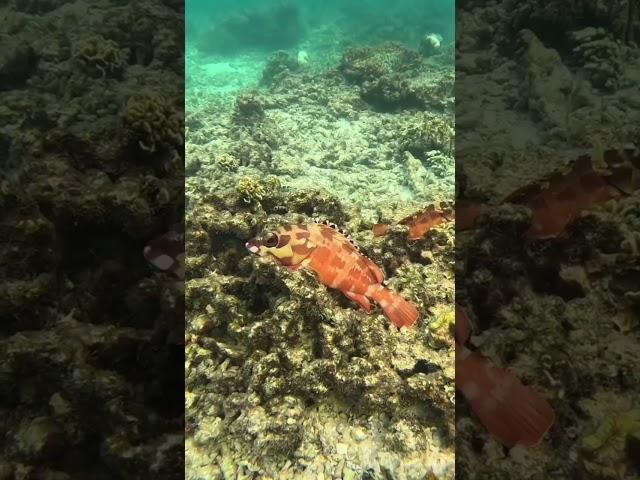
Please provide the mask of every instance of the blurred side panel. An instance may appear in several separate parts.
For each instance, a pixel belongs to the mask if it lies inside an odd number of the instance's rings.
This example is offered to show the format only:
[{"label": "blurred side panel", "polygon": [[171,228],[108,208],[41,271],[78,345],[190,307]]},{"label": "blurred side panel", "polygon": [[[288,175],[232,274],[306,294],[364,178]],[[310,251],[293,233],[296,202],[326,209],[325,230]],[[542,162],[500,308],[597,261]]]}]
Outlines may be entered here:
[{"label": "blurred side panel", "polygon": [[183,478],[183,285],[180,276],[184,206],[183,92],[184,88],[183,2],[170,0],[120,1],[0,1],[0,279],[0,478],[60,479]]},{"label": "blurred side panel", "polygon": [[640,9],[637,2],[622,0],[608,2],[518,1],[486,1],[457,1],[456,86],[456,249],[456,389],[456,474],[459,479],[510,478],[635,478],[639,475],[640,391],[640,93],[638,86],[640,67]]}]

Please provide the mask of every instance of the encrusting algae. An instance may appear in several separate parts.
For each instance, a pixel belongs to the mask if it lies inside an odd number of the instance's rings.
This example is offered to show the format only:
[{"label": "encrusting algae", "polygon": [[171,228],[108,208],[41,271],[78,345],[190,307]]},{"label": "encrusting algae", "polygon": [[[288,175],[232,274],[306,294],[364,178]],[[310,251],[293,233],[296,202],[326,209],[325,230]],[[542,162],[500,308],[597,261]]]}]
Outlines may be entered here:
[{"label": "encrusting algae", "polygon": [[[434,342],[430,325],[434,318],[428,308],[451,304],[453,283],[436,285],[427,293],[420,287],[428,277],[441,276],[440,256],[452,247],[430,235],[409,245],[406,239],[391,235],[373,243],[369,232],[361,254],[349,239],[330,226],[313,222],[303,213],[308,206],[293,200],[301,194],[280,189],[267,205],[267,212],[245,213],[246,205],[239,195],[233,204],[213,195],[196,202],[187,218],[187,347],[189,447],[202,454],[204,446],[226,462],[239,456],[247,459],[244,472],[264,471],[268,478],[281,478],[282,472],[298,472],[319,467],[312,462],[320,460],[325,473],[333,471],[336,477],[358,478],[370,468],[422,472],[420,478],[432,467],[441,479],[451,458],[439,450],[451,440],[453,424],[453,361],[450,344]],[[390,334],[388,320],[381,315],[365,315],[322,285],[322,270],[317,278],[312,270],[283,268],[279,260],[266,262],[246,253],[244,242],[262,232],[294,233],[298,225],[330,230],[332,239],[353,248],[349,253],[358,255],[358,265],[372,269],[375,261],[393,273],[387,284],[417,306],[425,316],[404,334]],[[247,242],[250,249],[278,248],[273,236],[263,235]],[[433,256],[408,268],[394,263],[397,257],[421,259],[421,249],[434,250]],[[341,208],[335,199],[309,197],[309,201],[322,208]],[[339,458],[350,458],[351,467],[340,466]],[[289,213],[273,213],[278,205],[285,205]],[[379,278],[372,273],[364,276],[377,285]],[[405,460],[402,467],[392,462],[400,455]],[[208,469],[229,468],[216,461]],[[331,216],[349,218],[344,210]],[[193,407],[205,402],[209,410]],[[337,433],[330,428],[336,422],[340,425]],[[389,452],[373,458],[371,452]],[[288,460],[294,451],[296,462]]]}]

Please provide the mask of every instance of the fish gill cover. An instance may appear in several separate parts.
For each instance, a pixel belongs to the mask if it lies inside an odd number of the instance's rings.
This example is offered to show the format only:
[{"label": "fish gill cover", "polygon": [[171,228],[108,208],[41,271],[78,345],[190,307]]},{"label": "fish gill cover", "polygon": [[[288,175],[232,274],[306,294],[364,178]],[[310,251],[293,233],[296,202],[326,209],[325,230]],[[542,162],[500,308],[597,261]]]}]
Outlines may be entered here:
[{"label": "fish gill cover", "polygon": [[[187,2],[186,195],[186,478],[289,478],[402,479],[453,478],[454,391],[453,304],[454,231],[451,204],[454,195],[453,64],[453,2],[372,1],[326,2],[191,2]],[[415,307],[420,315],[413,327],[395,328],[383,309],[398,323],[413,323]],[[387,278],[382,285],[379,266]],[[353,276],[344,265],[354,265]]]},{"label": "fish gill cover", "polygon": [[[640,398],[640,111],[640,10],[637,2],[623,0],[608,2],[518,1],[504,0],[496,2],[459,1],[456,34],[456,177],[457,205],[456,294],[460,309],[455,328],[475,377],[463,379],[456,367],[456,380],[464,394],[456,396],[456,476],[462,479],[529,478],[632,479],[639,478]],[[483,386],[498,387],[483,405],[473,391]],[[491,370],[492,378],[475,366],[481,357]]]},{"label": "fish gill cover", "polygon": [[183,113],[184,59],[182,2],[167,0],[118,1],[10,0],[0,5],[0,269],[0,478],[58,479],[183,478],[183,294],[166,275],[153,269],[143,258],[143,246],[183,217],[184,202]]}]

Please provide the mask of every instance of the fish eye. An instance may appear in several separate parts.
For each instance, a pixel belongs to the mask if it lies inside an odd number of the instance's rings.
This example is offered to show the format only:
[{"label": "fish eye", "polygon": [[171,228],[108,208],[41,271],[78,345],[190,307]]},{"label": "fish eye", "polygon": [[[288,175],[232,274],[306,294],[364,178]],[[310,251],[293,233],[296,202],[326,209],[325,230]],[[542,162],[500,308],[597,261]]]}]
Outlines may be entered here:
[{"label": "fish eye", "polygon": [[264,245],[269,248],[277,246],[278,242],[278,236],[274,233],[269,233],[264,239]]}]

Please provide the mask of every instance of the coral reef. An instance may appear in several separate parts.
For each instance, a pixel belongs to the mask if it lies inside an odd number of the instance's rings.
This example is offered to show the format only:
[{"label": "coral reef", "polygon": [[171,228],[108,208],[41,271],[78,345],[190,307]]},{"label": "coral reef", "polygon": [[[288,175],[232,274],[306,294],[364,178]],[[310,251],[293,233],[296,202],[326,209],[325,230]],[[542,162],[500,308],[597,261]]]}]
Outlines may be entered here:
[{"label": "coral reef", "polygon": [[242,124],[252,124],[261,121],[264,117],[264,109],[259,94],[254,91],[252,92],[248,92],[237,97],[235,103],[235,122]]},{"label": "coral reef", "polygon": [[239,179],[236,189],[241,198],[242,202],[251,204],[256,203],[261,204],[262,201],[270,197],[273,197],[273,191],[279,189],[280,185],[278,178],[274,176],[267,176],[264,182],[257,181],[255,178],[247,177],[243,177]]},{"label": "coral reef", "polygon": [[[493,25],[506,34],[497,41],[505,46],[510,38],[514,38],[516,33],[523,28],[529,28],[537,35],[548,38],[552,43],[554,48],[567,47],[566,33],[588,26],[601,27],[612,33],[615,39],[626,42],[633,41],[637,43],[640,38],[640,11],[633,3],[626,0],[615,0],[606,4],[597,0],[588,0],[579,5],[569,5],[559,0],[546,1],[540,0],[532,0],[525,2],[518,2],[514,0],[507,0],[497,9],[487,14],[483,12],[487,20],[490,16],[494,19],[503,18],[502,22]],[[500,17],[501,12],[509,12],[509,16]]]},{"label": "coral reef", "polygon": [[416,117],[415,123],[408,125],[402,133],[402,147],[413,154],[418,156],[423,155],[432,150],[438,150],[447,155],[452,155],[454,147],[454,130],[453,126],[441,117],[428,112],[424,112]]},{"label": "coral reef", "polygon": [[285,52],[280,51],[275,53],[270,56],[262,73],[261,83],[268,86],[282,81],[283,77],[293,72],[295,72],[308,61],[308,55],[304,51],[299,52],[298,57],[294,58]]},{"label": "coral reef", "polygon": [[[179,48],[170,59],[135,57],[136,45],[164,35],[168,43],[181,39],[182,13],[161,1],[84,3],[46,0],[4,2],[0,9],[3,20],[0,36],[11,39],[0,50],[0,153],[4,163],[0,178],[0,354],[3,360],[0,369],[0,470],[2,478],[183,478],[183,295],[164,274],[154,272],[141,255],[144,244],[182,216],[184,200],[182,148],[179,143],[157,140],[159,148],[140,159],[141,152],[122,116],[132,92],[146,91],[147,98],[166,98],[162,120],[182,111],[183,53]],[[181,121],[176,119],[171,132],[183,133]],[[147,9],[144,19],[139,18],[140,9]]]},{"label": "coral reef", "polygon": [[395,42],[389,42],[376,47],[354,48],[347,50],[342,57],[340,69],[346,79],[360,85],[360,96],[369,104],[384,111],[411,108],[417,109],[434,108],[441,110],[452,107],[453,77],[442,58],[435,57],[433,62],[424,62],[420,53]]},{"label": "coral reef", "polygon": [[353,48],[346,51],[343,56],[340,68],[346,78],[357,83],[362,83],[366,81],[376,80],[387,75],[409,72],[414,69],[420,66],[422,59],[418,53],[396,42],[390,42],[377,47]]},{"label": "coral reef", "polygon": [[121,75],[126,65],[127,51],[122,51],[116,42],[106,39],[99,35],[89,37],[78,42],[73,47],[73,57],[75,62],[85,71],[91,76],[98,77],[114,76],[115,77]]},{"label": "coral reef", "polygon": [[618,87],[623,59],[623,48],[621,44],[612,39],[610,35],[602,28],[588,27],[571,33],[571,39],[575,45],[573,50],[576,55],[576,60],[579,65],[582,65],[593,85],[600,88],[605,88],[614,90]]},{"label": "coral reef", "polygon": [[178,109],[167,100],[164,96],[155,94],[144,94],[130,97],[127,102],[123,115],[123,120],[125,124],[131,131],[135,137],[141,150],[152,153],[164,146],[180,148],[184,141],[184,122]]},{"label": "coral reef", "polygon": [[[328,415],[351,410],[357,417],[346,424],[360,438],[353,447],[351,439],[336,437],[338,454],[350,458],[352,466],[337,467],[355,477],[370,468],[378,473],[387,470],[416,479],[427,473],[430,464],[440,475],[447,471],[446,458],[433,450],[452,442],[453,364],[449,343],[433,349],[432,335],[442,335],[442,316],[452,309],[453,283],[426,291],[419,285],[432,284],[450,269],[444,259],[453,257],[453,242],[445,241],[435,250],[433,237],[409,245],[402,234],[360,244],[393,275],[388,283],[419,305],[424,317],[416,331],[393,334],[383,314],[369,316],[345,304],[345,299],[328,291],[308,272],[293,272],[249,256],[243,245],[245,239],[271,226],[293,221],[311,221],[295,198],[300,194],[280,192],[284,212],[274,206],[251,214],[241,206],[247,194],[240,192],[240,203],[223,201],[221,197],[194,201],[187,217],[189,263],[186,295],[187,315],[187,419],[194,448],[210,450],[206,458],[221,455],[211,473],[223,471],[232,458],[246,458],[245,473],[264,470],[272,477],[286,478],[298,471],[314,472],[336,468],[331,461],[308,463],[324,449],[316,437],[330,438]],[[390,462],[362,457],[363,451],[377,444],[388,444]],[[340,204],[337,199],[314,200],[319,215],[340,218],[321,204]],[[251,192],[258,191],[263,198],[268,184],[252,182]],[[392,421],[389,433],[382,435],[380,424],[386,416]],[[391,457],[405,451],[406,465],[394,464]],[[421,253],[422,249],[434,252],[429,263]],[[300,460],[294,465],[287,461],[293,451]],[[432,451],[432,455],[421,459],[419,452]],[[432,316],[428,310],[433,306],[439,314]],[[199,267],[208,256],[207,267]]]},{"label": "coral reef", "polygon": [[[410,238],[408,225],[394,226],[385,238],[374,238],[370,227],[382,218],[399,219],[421,210],[428,202],[453,197],[453,150],[450,145],[452,117],[450,87],[453,73],[451,58],[438,55],[428,58],[400,44],[351,49],[328,62],[322,53],[304,45],[312,55],[312,63],[300,65],[291,50],[263,58],[253,84],[233,90],[206,88],[205,58],[196,52],[192,60],[196,74],[187,99],[187,157],[198,158],[197,172],[187,177],[186,388],[186,477],[195,479],[232,477],[293,478],[453,478],[454,362],[450,330],[453,319],[453,223],[441,224],[416,240]],[[417,305],[421,315],[415,328],[398,332],[378,308],[369,316],[341,293],[326,288],[306,268],[295,272],[250,254],[244,244],[252,237],[287,223],[307,223],[327,220],[345,229],[364,254],[385,270],[389,286]],[[404,104],[393,99],[397,92],[391,90],[382,109],[365,94],[365,82],[402,80],[402,76],[412,80],[405,88],[411,101]],[[436,177],[428,168],[437,164]]]}]

